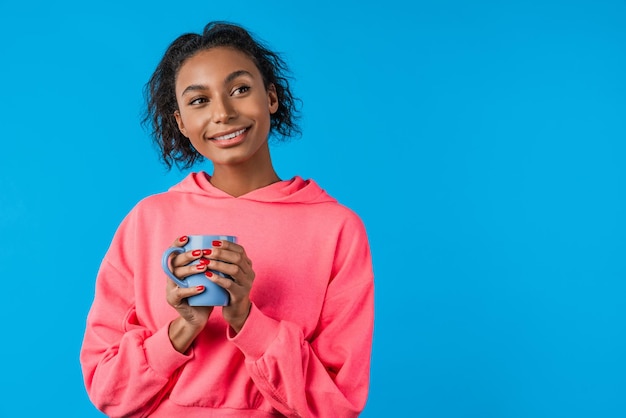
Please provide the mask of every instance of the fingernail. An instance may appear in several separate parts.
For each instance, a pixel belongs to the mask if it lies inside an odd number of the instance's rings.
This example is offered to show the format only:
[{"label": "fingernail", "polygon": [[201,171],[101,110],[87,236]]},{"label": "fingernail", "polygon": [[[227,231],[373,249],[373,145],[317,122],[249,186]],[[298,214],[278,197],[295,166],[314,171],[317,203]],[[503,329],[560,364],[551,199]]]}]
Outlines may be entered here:
[{"label": "fingernail", "polygon": [[181,236],[179,239],[180,242],[183,242],[187,240],[187,236]]},{"label": "fingernail", "polygon": [[210,271],[206,271],[205,274],[206,277],[212,277],[213,275],[214,274]]},{"label": "fingernail", "polygon": [[203,255],[211,255],[212,251],[211,249],[206,249],[202,250]]},{"label": "fingernail", "polygon": [[215,247],[219,247],[222,246],[222,242],[220,241],[215,240],[217,241],[212,241],[212,245]]},{"label": "fingernail", "polygon": [[192,253],[193,256],[197,256],[201,255],[202,251],[200,250],[193,250]]},{"label": "fingernail", "polygon": [[211,261],[203,258],[201,258],[200,260],[199,258],[199,263],[204,265],[208,265],[210,262]]},{"label": "fingernail", "polygon": [[206,264],[198,264],[197,266],[196,264],[196,269],[199,270],[204,270],[206,266]]},{"label": "fingernail", "polygon": [[204,291],[205,287],[206,286],[200,285],[196,287],[196,290],[202,292],[200,291]]}]

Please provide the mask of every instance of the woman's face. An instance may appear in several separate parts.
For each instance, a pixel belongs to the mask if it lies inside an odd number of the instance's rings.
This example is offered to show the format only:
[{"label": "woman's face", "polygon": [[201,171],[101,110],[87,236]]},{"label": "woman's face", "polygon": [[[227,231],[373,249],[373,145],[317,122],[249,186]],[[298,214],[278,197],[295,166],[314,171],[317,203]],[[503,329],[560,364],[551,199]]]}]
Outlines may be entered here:
[{"label": "woman's face", "polygon": [[267,140],[270,128],[270,117],[278,108],[277,94],[273,85],[266,89],[260,72],[252,60],[245,54],[235,49],[224,47],[216,47],[208,50],[201,51],[185,61],[179,71],[175,85],[177,102],[179,107],[175,115],[181,133],[188,138],[195,149],[206,158],[212,161],[216,169],[221,165],[258,164],[269,164]]}]

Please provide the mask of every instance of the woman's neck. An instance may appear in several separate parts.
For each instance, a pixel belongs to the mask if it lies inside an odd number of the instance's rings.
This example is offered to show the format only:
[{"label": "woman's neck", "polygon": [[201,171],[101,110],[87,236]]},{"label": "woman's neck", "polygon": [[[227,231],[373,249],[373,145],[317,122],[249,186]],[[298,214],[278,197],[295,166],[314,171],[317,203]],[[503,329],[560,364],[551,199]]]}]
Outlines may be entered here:
[{"label": "woman's neck", "polygon": [[234,197],[239,197],[252,191],[269,185],[277,182],[281,180],[271,165],[268,169],[262,171],[264,172],[259,172],[258,169],[253,172],[247,172],[246,170],[236,169],[232,167],[215,167],[214,172],[210,180],[211,184],[215,187]]}]

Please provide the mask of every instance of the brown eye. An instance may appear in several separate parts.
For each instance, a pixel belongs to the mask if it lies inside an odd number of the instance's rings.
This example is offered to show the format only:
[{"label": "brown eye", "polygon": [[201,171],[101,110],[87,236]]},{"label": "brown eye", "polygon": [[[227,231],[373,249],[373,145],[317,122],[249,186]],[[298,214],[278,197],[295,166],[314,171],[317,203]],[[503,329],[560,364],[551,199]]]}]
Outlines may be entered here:
[{"label": "brown eye", "polygon": [[206,103],[208,102],[208,99],[201,97],[202,98],[197,98],[193,99],[188,103],[191,105],[196,105]]},{"label": "brown eye", "polygon": [[232,95],[240,95],[245,93],[250,90],[250,87],[248,86],[242,86],[237,88],[233,91]]}]

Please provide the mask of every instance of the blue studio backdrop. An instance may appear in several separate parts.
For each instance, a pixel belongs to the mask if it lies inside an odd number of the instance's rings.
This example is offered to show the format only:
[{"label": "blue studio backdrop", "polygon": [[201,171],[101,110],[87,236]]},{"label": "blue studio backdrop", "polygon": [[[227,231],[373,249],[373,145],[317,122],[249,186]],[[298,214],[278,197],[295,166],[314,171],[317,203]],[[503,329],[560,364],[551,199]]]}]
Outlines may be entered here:
[{"label": "blue studio backdrop", "polygon": [[120,221],[138,200],[176,184],[187,172],[166,171],[140,122],[143,101],[142,89],[169,42],[184,32],[199,31],[209,20],[228,20],[243,24],[284,54],[293,71],[295,92],[303,101],[303,137],[272,149],[279,176],[311,178],[362,217],[368,230],[376,275],[376,317],[369,400],[362,417],[489,418],[626,418],[626,215],[626,2],[619,0],[593,1],[358,1],[274,2],[236,1],[0,1],[0,97],[0,260],[3,291],[0,305],[4,353],[0,386],[0,417],[34,416],[101,417],[85,393],[78,357],[98,266]]}]

